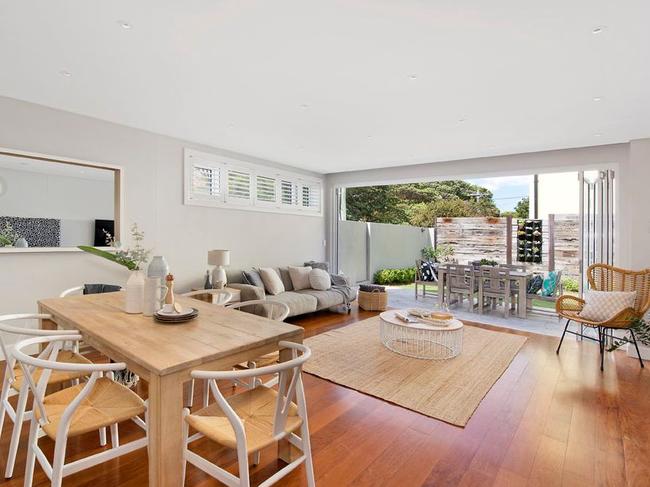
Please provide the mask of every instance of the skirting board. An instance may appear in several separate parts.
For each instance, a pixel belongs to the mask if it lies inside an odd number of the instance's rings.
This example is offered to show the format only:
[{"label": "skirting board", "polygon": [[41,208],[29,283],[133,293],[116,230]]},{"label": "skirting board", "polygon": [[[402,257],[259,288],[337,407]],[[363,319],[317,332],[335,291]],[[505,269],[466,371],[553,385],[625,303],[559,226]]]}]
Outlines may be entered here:
[{"label": "skirting board", "polygon": [[[642,359],[650,361],[650,347],[643,345],[639,343],[638,345],[641,356]],[[634,345],[630,343],[627,346],[627,352],[628,356],[632,357],[637,358],[637,354]]]}]

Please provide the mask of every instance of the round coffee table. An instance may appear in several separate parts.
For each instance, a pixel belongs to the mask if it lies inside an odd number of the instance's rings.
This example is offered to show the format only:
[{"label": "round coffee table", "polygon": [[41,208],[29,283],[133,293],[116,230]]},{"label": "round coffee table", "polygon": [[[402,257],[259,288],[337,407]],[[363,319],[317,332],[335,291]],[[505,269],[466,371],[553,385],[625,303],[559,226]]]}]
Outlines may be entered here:
[{"label": "round coffee table", "polygon": [[462,351],[463,325],[461,321],[453,319],[440,326],[424,322],[410,323],[405,322],[396,317],[397,312],[408,315],[407,310],[391,310],[380,313],[380,337],[383,345],[393,352],[414,358],[436,360],[443,360],[455,357]]}]

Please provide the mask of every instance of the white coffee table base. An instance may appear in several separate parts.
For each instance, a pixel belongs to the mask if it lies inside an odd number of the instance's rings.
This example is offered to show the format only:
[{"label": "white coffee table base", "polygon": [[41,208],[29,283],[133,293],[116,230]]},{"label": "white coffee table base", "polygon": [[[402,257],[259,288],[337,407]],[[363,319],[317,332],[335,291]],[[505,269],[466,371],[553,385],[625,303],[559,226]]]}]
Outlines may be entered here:
[{"label": "white coffee table base", "polygon": [[[463,326],[459,320],[453,320],[446,326],[434,326],[423,323],[405,323],[395,317],[395,309],[381,313],[380,318],[380,336],[382,344],[392,351],[406,356],[420,359],[439,360],[449,359],[459,355],[462,350]],[[406,314],[405,309],[399,312]]]}]

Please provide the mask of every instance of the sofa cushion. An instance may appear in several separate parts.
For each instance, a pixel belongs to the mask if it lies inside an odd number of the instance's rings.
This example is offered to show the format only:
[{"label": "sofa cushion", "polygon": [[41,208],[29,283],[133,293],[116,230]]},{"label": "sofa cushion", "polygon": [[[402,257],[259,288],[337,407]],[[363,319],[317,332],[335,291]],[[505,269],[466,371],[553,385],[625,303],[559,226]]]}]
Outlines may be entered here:
[{"label": "sofa cushion", "polygon": [[320,310],[344,304],[344,298],[342,293],[331,289],[329,290],[323,290],[305,289],[307,290],[297,291],[302,295],[307,295],[316,299],[317,303],[317,309]]},{"label": "sofa cushion", "polygon": [[260,287],[247,284],[233,283],[228,283],[228,287],[240,290],[240,297],[241,301],[261,300],[265,299],[265,292],[264,287]]},{"label": "sofa cushion", "polygon": [[260,268],[259,272],[267,292],[272,295],[277,295],[285,291],[279,272],[275,269],[271,268]]},{"label": "sofa cushion", "polygon": [[320,290],[326,290],[330,289],[331,285],[331,281],[330,276],[325,270],[316,268],[311,270],[309,274],[309,281],[311,289]]},{"label": "sofa cushion", "polygon": [[242,278],[245,284],[247,284],[259,287],[264,288],[264,284],[258,271],[253,269],[249,271],[243,271]]},{"label": "sofa cushion", "polygon": [[297,291],[310,288],[309,276],[312,269],[311,267],[299,267],[289,266],[288,269],[293,285],[293,289]]},{"label": "sofa cushion", "polygon": [[317,298],[314,296],[297,292],[289,291],[291,292],[286,292],[273,296],[272,300],[282,302],[288,305],[290,310],[289,316],[295,316],[316,311],[318,303]]},{"label": "sofa cushion", "polygon": [[289,271],[287,267],[279,267],[281,268],[277,268],[277,270],[280,276],[286,291],[292,291],[294,290]]}]

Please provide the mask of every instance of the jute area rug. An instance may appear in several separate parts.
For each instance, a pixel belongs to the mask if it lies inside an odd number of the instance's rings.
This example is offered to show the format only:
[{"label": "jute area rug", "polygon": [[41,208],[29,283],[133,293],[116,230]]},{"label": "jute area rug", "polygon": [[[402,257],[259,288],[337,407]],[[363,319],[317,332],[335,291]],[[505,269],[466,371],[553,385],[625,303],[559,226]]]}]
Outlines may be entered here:
[{"label": "jute area rug", "polygon": [[305,342],[312,350],[313,356],[303,367],[306,372],[440,420],[459,426],[465,426],[483,398],[507,368],[527,339],[523,336],[492,331],[472,326],[464,326],[463,353],[452,359],[439,361],[418,359],[403,356],[389,350],[382,345],[379,334],[380,320],[378,316],[309,338]]}]

